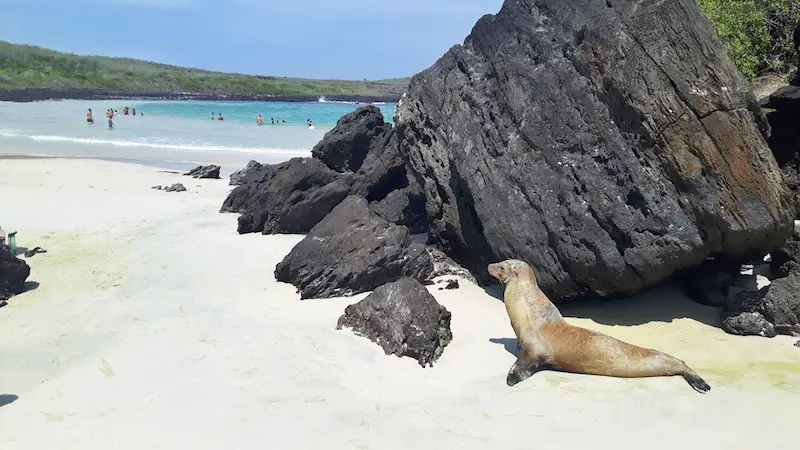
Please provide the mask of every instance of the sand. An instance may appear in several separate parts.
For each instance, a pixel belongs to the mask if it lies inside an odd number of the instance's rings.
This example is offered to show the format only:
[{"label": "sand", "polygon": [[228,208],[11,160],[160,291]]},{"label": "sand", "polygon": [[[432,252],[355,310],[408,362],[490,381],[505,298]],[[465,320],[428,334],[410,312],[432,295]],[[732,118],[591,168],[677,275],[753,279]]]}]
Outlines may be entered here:
[{"label": "sand", "polygon": [[[49,252],[31,257],[31,289],[0,309],[0,447],[4,449],[293,449],[297,448],[362,449],[422,448],[427,449],[557,449],[586,447],[607,449],[730,449],[779,448],[795,441],[800,403],[800,351],[792,338],[731,337],[716,327],[718,310],[690,302],[679,290],[668,286],[613,304],[570,305],[562,309],[570,322],[677,355],[698,371],[714,388],[708,395],[697,394],[680,378],[627,380],[544,372],[511,389],[504,382],[513,360],[513,333],[498,295],[462,280],[459,291],[431,291],[452,313],[453,341],[433,368],[423,370],[413,359],[385,356],[377,345],[334,326],[346,306],[366,296],[301,302],[293,287],[274,281],[273,268],[303,236],[237,235],[236,216],[217,212],[229,188],[226,180],[194,180],[142,166],[100,160],[0,160],[0,223],[6,231],[18,231],[19,246],[41,246]],[[163,193],[149,188],[180,181],[190,190],[184,193]]]}]

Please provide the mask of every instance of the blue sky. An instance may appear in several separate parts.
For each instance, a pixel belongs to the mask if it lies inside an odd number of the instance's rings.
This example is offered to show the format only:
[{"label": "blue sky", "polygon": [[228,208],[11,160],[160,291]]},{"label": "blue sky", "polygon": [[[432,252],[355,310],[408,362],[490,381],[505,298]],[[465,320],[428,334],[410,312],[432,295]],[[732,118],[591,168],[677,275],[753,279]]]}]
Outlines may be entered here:
[{"label": "blue sky", "polygon": [[239,73],[317,78],[372,79],[408,76],[428,67],[450,47],[463,41],[476,21],[484,14],[497,12],[503,4],[500,0],[234,0],[0,0],[0,40],[37,45],[74,53],[133,57],[177,65]]}]

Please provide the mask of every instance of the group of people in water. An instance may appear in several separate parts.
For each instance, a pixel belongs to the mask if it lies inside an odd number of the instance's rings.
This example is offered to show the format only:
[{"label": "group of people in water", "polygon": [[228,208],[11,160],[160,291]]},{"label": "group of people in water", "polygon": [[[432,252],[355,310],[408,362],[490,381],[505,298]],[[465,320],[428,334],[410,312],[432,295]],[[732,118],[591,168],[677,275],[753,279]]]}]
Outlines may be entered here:
[{"label": "group of people in water", "polygon": [[[215,116],[215,112],[211,112],[210,119],[212,120],[225,121],[222,112]],[[257,125],[260,126],[264,125],[264,120],[262,115],[258,114],[256,121]],[[274,125],[282,123],[286,123],[286,120],[276,120],[275,118],[271,118],[271,124]],[[306,123],[308,127],[313,127],[313,123],[309,118]]]},{"label": "group of people in water", "polygon": [[[108,121],[108,125],[109,129],[114,128],[113,118],[119,115],[117,110],[109,108],[106,112],[105,115]],[[123,115],[130,115],[137,116],[136,108],[129,108],[126,106],[123,110]],[[94,118],[92,109],[88,109],[86,116],[87,123],[92,124],[94,123]],[[217,114],[212,111],[210,118],[212,120],[224,121],[224,118],[221,112]],[[256,121],[258,126],[264,125],[264,120],[261,114],[258,114]],[[276,120],[275,118],[271,118],[271,124],[274,125],[282,123],[287,123],[286,120]],[[309,118],[306,122],[308,127],[313,127],[313,123]],[[144,113],[139,113],[140,116],[144,116]]]},{"label": "group of people in water", "polygon": [[[108,125],[109,129],[113,129],[114,125],[113,120],[115,116],[119,115],[118,110],[113,109],[110,108],[106,111],[105,115],[108,121]],[[126,106],[123,110],[123,115],[131,115],[136,116],[137,114],[135,107],[131,109]],[[92,124],[94,123],[94,118],[93,114],[92,109],[88,109],[86,116],[87,123]],[[145,114],[140,113],[141,117]]]}]

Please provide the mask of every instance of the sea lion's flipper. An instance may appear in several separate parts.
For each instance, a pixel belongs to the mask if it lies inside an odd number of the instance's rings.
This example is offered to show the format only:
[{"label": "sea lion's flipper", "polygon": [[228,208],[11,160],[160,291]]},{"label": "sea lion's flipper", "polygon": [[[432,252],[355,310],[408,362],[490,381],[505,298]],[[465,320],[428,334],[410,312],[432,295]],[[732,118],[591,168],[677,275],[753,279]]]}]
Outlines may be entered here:
[{"label": "sea lion's flipper", "polygon": [[507,376],[507,386],[513,386],[531,377],[539,368],[539,362],[529,354],[524,348],[514,365],[510,369]]},{"label": "sea lion's flipper", "polygon": [[695,390],[700,393],[705,393],[709,392],[711,388],[706,381],[701,378],[698,374],[693,371],[691,371],[682,375],[689,384]]}]

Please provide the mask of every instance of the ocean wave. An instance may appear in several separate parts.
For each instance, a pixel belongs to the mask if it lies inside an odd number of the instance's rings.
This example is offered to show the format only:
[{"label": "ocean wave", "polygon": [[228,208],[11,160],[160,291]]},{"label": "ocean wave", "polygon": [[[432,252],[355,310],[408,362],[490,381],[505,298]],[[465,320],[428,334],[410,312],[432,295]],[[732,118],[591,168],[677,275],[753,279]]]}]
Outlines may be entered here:
[{"label": "ocean wave", "polygon": [[0,130],[0,136],[19,138],[25,138],[40,142],[60,142],[80,144],[101,145],[109,145],[123,147],[138,147],[184,151],[217,152],[231,152],[254,153],[276,155],[309,156],[310,150],[306,149],[293,149],[273,148],[251,147],[240,147],[190,144],[173,144],[149,142],[129,141],[87,138],[71,137],[52,135],[27,135],[15,133],[8,130]]},{"label": "ocean wave", "polygon": [[347,105],[355,105],[360,104],[363,102],[349,101],[334,101],[328,100],[323,96],[324,97],[319,97],[317,102],[320,103],[338,104]]}]

